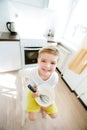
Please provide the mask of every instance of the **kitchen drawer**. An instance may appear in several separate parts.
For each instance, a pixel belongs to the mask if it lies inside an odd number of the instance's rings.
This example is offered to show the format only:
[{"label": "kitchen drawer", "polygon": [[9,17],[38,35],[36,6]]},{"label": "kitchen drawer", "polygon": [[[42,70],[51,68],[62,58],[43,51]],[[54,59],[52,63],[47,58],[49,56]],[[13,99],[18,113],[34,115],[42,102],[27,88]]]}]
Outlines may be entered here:
[{"label": "kitchen drawer", "polygon": [[18,41],[0,41],[0,72],[4,72],[9,71],[17,70],[21,68],[21,55],[20,46],[20,42]]}]

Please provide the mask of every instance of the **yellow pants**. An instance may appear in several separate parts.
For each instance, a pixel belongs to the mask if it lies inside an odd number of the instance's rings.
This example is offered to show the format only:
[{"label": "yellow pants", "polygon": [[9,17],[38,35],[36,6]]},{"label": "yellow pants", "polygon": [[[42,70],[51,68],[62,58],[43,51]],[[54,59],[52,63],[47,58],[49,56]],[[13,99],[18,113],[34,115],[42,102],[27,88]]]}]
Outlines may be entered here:
[{"label": "yellow pants", "polygon": [[[29,92],[27,96],[28,100],[27,98],[27,102],[26,111],[29,112],[39,112],[40,111],[40,107],[42,107],[36,102],[34,97],[33,97],[31,92]],[[55,101],[53,104],[47,107],[46,107],[45,111],[46,109],[46,113],[51,114],[57,113],[57,107],[55,103]]]}]

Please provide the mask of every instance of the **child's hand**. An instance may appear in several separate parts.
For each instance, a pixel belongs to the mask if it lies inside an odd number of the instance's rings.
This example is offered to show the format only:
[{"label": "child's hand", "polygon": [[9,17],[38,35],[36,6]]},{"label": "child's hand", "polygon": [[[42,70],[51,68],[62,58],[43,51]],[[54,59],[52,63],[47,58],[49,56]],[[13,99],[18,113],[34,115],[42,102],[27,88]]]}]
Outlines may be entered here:
[{"label": "child's hand", "polygon": [[32,96],[35,98],[39,96],[40,95],[38,89],[36,85],[34,88],[36,91],[35,93],[32,93]]},{"label": "child's hand", "polygon": [[32,93],[32,96],[35,98],[39,96],[40,95],[38,91],[34,93]]}]

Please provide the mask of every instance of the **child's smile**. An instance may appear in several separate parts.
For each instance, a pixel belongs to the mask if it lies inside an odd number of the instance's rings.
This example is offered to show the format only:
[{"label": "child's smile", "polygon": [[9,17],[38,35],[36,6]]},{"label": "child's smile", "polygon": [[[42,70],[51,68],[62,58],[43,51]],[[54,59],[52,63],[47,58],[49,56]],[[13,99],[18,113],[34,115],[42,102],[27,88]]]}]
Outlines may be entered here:
[{"label": "child's smile", "polygon": [[40,76],[44,77],[45,78],[49,78],[54,71],[56,67],[57,63],[57,57],[52,54],[46,53],[43,54],[42,53],[39,59],[38,58],[39,68],[39,72]]}]

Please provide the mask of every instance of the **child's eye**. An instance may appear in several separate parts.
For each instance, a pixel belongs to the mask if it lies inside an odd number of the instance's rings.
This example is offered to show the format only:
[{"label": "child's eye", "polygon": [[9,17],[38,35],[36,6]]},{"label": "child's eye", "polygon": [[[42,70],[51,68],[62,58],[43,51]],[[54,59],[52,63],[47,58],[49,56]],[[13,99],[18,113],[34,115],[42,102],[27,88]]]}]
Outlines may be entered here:
[{"label": "child's eye", "polygon": [[40,61],[45,63],[47,61],[44,60],[42,60]]},{"label": "child's eye", "polygon": [[52,65],[55,65],[55,62],[51,62]]}]

